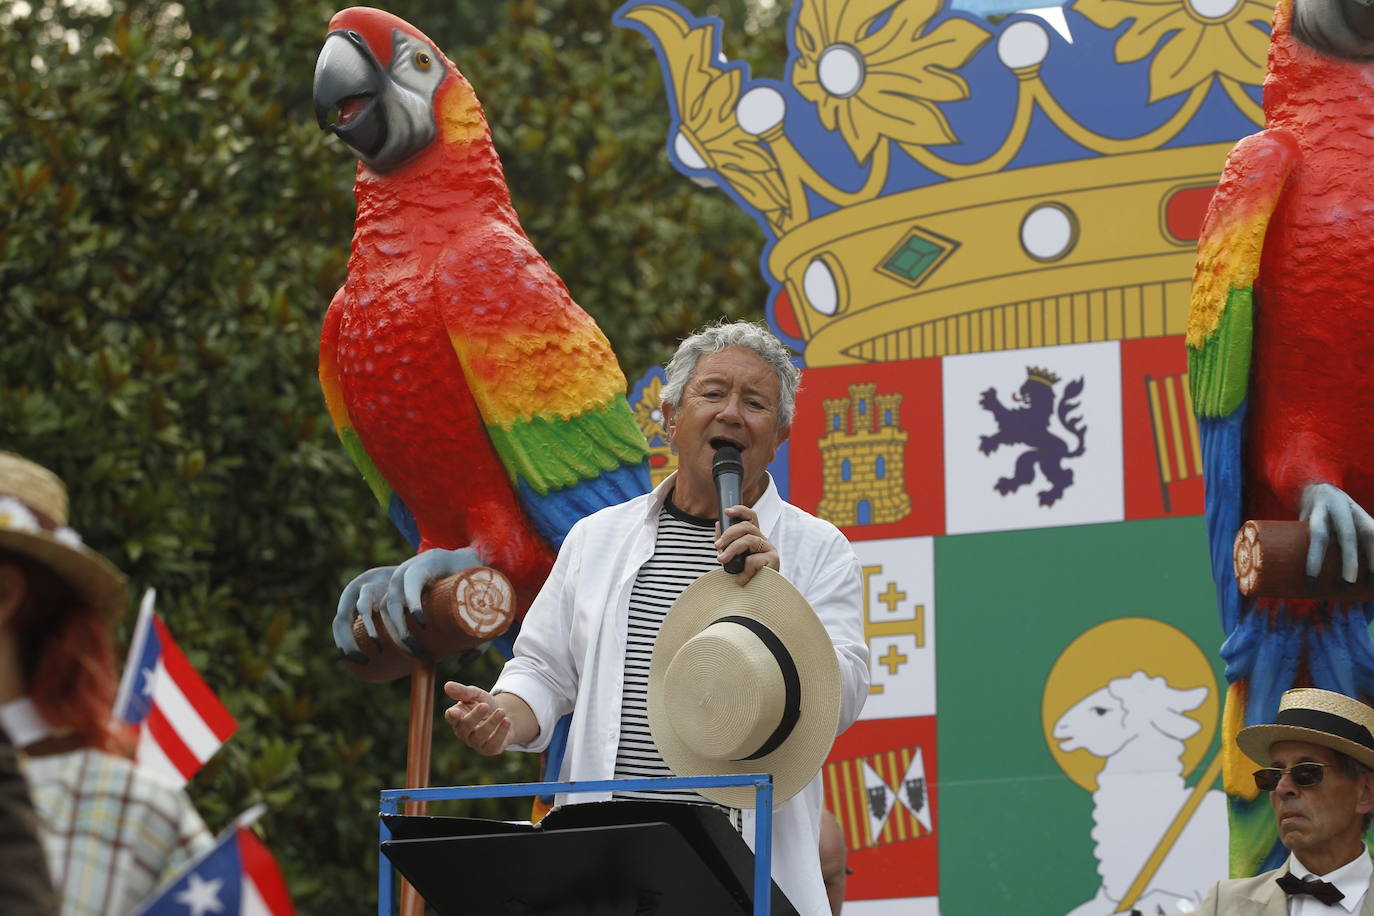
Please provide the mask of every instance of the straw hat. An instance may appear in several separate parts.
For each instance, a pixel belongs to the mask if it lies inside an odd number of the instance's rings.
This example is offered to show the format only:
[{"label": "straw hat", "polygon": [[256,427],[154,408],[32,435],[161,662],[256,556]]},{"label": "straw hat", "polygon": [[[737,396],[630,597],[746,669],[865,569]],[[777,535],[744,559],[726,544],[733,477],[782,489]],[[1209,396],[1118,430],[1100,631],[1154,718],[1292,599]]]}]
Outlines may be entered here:
[{"label": "straw hat", "polygon": [[127,599],[122,574],[104,557],[86,547],[77,533],[68,526],[68,494],[62,481],[49,470],[20,456],[0,451],[0,547],[31,558],[48,567],[71,586],[98,612],[114,617],[122,610]]},{"label": "straw hat", "polygon": [[1274,724],[1257,725],[1244,728],[1237,734],[1237,744],[1247,756],[1264,767],[1270,765],[1270,745],[1282,741],[1299,741],[1330,748],[1345,754],[1374,769],[1374,708],[1339,693],[1313,688],[1287,690],[1282,696]]},{"label": "straw hat", "polygon": [[[721,568],[704,575],[683,592],[663,620],[650,662],[648,704],[650,731],[666,764],[679,776],[772,773],[775,805],[780,805],[803,789],[818,773],[837,734],[841,696],[840,672],[830,637],[806,599],[776,571],[764,567],[744,587]],[[699,789],[702,796],[731,808],[752,808],[755,803],[753,786]]]}]

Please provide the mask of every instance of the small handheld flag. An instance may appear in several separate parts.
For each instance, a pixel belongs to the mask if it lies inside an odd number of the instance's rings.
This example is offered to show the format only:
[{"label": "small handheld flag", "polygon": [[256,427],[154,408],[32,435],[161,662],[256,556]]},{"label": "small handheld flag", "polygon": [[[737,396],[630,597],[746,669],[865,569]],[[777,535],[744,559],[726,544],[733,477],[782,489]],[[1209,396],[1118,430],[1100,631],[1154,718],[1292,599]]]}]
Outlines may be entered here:
[{"label": "small handheld flag", "polygon": [[284,880],[272,855],[266,846],[249,828],[264,809],[258,806],[248,811],[218,837],[213,848],[186,866],[178,877],[136,911],[136,916],[290,916],[295,914]]},{"label": "small handheld flag", "polygon": [[176,785],[184,785],[237,729],[236,721],[182,653],[162,620],[153,612],[154,592],[151,588],[145,593],[115,705],[116,718],[138,730],[135,760],[142,767],[157,773]]}]

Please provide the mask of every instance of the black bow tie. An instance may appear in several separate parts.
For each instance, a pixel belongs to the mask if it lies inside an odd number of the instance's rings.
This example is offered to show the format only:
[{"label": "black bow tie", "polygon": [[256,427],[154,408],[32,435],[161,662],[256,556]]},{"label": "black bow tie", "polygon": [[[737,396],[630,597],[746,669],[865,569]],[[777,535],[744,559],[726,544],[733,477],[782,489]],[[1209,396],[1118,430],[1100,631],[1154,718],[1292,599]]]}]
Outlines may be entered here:
[{"label": "black bow tie", "polygon": [[1288,896],[1304,894],[1309,894],[1325,905],[1333,905],[1342,900],[1345,895],[1332,884],[1315,878],[1300,879],[1289,872],[1276,879],[1276,883]]}]

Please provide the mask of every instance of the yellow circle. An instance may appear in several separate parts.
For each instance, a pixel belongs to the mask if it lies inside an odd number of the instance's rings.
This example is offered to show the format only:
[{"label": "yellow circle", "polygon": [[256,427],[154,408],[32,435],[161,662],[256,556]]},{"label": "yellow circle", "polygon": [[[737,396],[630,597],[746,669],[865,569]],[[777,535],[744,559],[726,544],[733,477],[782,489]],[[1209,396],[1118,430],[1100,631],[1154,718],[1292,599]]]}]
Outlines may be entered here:
[{"label": "yellow circle", "polygon": [[1156,619],[1133,617],[1106,621],[1081,634],[1063,650],[1047,677],[1042,702],[1042,725],[1047,745],[1056,762],[1068,777],[1087,791],[1094,791],[1105,760],[1082,748],[1067,753],[1053,740],[1053,730],[1060,717],[1078,702],[1118,678],[1140,671],[1151,677],[1162,677],[1171,688],[1181,690],[1208,687],[1208,694],[1199,708],[1182,713],[1202,726],[1196,734],[1183,742],[1182,774],[1185,778],[1198,765],[1209,747],[1217,729],[1220,691],[1207,656],[1184,632]]}]

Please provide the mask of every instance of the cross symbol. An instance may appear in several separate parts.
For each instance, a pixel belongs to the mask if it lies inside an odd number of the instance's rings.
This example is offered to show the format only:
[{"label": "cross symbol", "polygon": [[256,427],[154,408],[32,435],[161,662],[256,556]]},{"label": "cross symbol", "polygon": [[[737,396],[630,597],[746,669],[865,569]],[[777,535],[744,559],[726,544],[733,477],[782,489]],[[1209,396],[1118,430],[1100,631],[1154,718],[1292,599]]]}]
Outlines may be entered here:
[{"label": "cross symbol", "polygon": [[906,593],[897,589],[895,581],[889,581],[886,590],[881,594],[877,596],[878,600],[883,602],[887,607],[889,613],[895,612],[899,603],[906,599]]},{"label": "cross symbol", "polygon": [[880,664],[887,666],[889,675],[895,675],[899,667],[908,661],[907,656],[898,652],[895,644],[889,644],[887,653],[882,657],[877,660]]},{"label": "cross symbol", "polygon": [[[915,619],[878,622],[872,622],[868,610],[870,606],[870,579],[882,573],[882,565],[862,566],[864,614],[864,634],[866,643],[871,647],[874,637],[909,635],[915,637],[916,648],[924,648],[926,641],[924,604],[915,604]],[[897,603],[906,598],[905,593],[897,590],[895,582],[889,581],[884,594],[873,596],[888,606],[889,611],[894,611]],[[878,663],[888,665],[890,674],[896,674],[896,667],[909,659],[902,655],[899,662],[892,654],[896,647],[889,647],[888,657],[878,659]],[[883,694],[884,690],[883,684],[870,684],[869,695]]]}]

